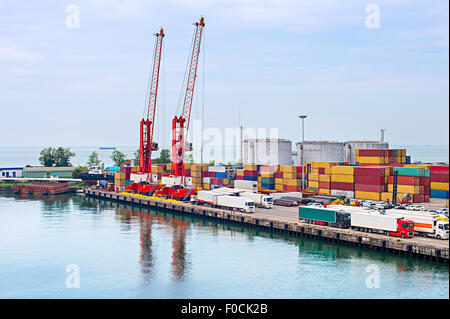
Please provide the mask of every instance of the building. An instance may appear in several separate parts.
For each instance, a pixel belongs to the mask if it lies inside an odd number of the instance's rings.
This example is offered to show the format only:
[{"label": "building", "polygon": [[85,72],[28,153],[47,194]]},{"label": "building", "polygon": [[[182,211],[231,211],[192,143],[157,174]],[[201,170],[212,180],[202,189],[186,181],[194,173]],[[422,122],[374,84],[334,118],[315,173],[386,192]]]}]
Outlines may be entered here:
[{"label": "building", "polygon": [[243,144],[244,158],[244,164],[267,165],[292,165],[292,142],[288,140],[269,138],[261,138],[259,139],[251,139],[245,140]]},{"label": "building", "polygon": [[40,166],[42,167],[25,167],[23,170],[23,177],[26,178],[43,178],[52,176],[57,177],[55,176],[62,178],[72,178],[72,174],[75,167],[46,167]]},{"label": "building", "polygon": [[355,164],[356,153],[356,149],[389,149],[389,143],[377,141],[349,141],[345,142],[329,141],[305,141],[302,151],[302,143],[296,143],[298,154],[298,162],[302,164],[302,155],[304,150],[305,161],[332,162],[347,162],[353,165]]},{"label": "building", "polygon": [[16,177],[18,178],[23,176],[23,168],[21,167],[15,167],[13,168],[0,168],[0,177],[5,178],[11,177],[15,178]]}]

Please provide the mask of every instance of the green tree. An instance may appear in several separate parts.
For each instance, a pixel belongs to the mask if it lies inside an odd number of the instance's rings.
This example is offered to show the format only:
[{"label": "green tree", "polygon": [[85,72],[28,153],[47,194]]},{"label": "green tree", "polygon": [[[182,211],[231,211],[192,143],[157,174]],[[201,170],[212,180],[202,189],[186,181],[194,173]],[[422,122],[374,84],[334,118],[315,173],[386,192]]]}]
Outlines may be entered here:
[{"label": "green tree", "polygon": [[87,162],[87,166],[90,167],[96,165],[98,165],[102,162],[99,160],[98,153],[95,151],[93,151],[89,157]]},{"label": "green tree", "polygon": [[215,164],[215,160],[211,160],[208,164],[208,166],[214,166]]},{"label": "green tree", "polygon": [[189,164],[193,164],[194,162],[193,155],[191,154],[187,154],[185,157],[185,163]]},{"label": "green tree", "polygon": [[58,147],[57,149],[54,149],[55,159],[55,166],[59,167],[63,167],[72,166],[70,162],[70,158],[76,155],[75,153],[71,152],[69,148]]},{"label": "green tree", "polygon": [[140,164],[140,149],[137,149],[134,153],[134,160],[136,165],[139,166]]},{"label": "green tree", "polygon": [[72,176],[74,178],[79,178],[81,173],[87,173],[89,171],[88,167],[84,166],[80,166],[76,167],[73,171]]},{"label": "green tree", "polygon": [[125,160],[125,154],[121,152],[118,150],[114,150],[111,156],[112,161],[114,162],[115,166],[121,166]]},{"label": "green tree", "polygon": [[39,161],[43,166],[48,167],[52,167],[54,164],[55,166],[56,160],[54,151],[55,150],[51,147],[47,148],[44,148],[40,153]]}]

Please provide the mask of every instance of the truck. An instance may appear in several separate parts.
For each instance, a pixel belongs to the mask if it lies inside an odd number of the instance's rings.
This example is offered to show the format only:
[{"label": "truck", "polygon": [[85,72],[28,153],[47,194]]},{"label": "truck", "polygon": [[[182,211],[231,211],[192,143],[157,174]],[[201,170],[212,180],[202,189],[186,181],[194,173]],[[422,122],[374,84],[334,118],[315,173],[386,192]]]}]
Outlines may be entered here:
[{"label": "truck", "polygon": [[377,212],[370,213],[356,212],[351,212],[351,228],[356,230],[363,231],[383,233],[388,236],[392,236],[404,238],[410,238],[414,237],[414,223],[412,220],[401,217],[397,217],[388,215],[381,214]]},{"label": "truck", "polygon": [[228,193],[224,192],[201,190],[203,191],[197,191],[197,195],[195,197],[191,197],[191,201],[200,204],[208,204],[213,207],[229,209],[236,209],[248,213],[253,213],[255,210],[255,204],[253,200],[243,197],[229,195]]},{"label": "truck", "polygon": [[299,206],[299,219],[305,220],[306,222],[321,225],[342,228],[350,228],[350,213],[340,210],[334,210],[325,208],[321,208],[309,206]]},{"label": "truck", "polygon": [[244,189],[234,188],[225,187],[221,187],[214,190],[214,191],[227,193],[227,194],[236,196],[243,197],[253,200],[257,206],[269,209],[273,207],[273,200],[272,196],[269,195],[250,192],[248,190]]},{"label": "truck", "polygon": [[438,239],[449,240],[449,224],[448,219],[443,219],[438,215],[416,212],[408,212],[388,210],[385,214],[392,216],[407,218],[413,221],[415,226],[414,229],[415,232],[422,235],[426,237],[430,236]]}]

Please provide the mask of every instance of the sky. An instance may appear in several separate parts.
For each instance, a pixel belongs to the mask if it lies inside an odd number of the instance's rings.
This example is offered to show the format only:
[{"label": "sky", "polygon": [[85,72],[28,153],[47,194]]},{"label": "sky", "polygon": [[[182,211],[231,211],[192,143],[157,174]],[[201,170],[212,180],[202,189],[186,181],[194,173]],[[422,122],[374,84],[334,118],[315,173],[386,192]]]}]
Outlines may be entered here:
[{"label": "sky", "polygon": [[[448,0],[419,1],[411,0],[307,0],[303,1],[285,0],[170,0],[166,1],[128,0],[15,1],[0,0],[0,146],[114,146],[139,144],[139,123],[147,104],[146,97],[156,32],[163,26],[165,33],[156,116],[155,140],[164,148],[170,145],[171,120],[176,113],[194,29],[193,23],[203,15],[206,23],[204,34],[191,121],[205,118],[204,128],[225,135],[226,128],[237,128],[241,123],[245,129],[276,129],[278,137],[298,142],[301,137],[301,123],[298,115],[305,114],[305,140],[379,140],[381,127],[385,129],[385,139],[393,145],[449,145],[449,33]],[[79,9],[79,20],[73,19],[73,4]]]}]

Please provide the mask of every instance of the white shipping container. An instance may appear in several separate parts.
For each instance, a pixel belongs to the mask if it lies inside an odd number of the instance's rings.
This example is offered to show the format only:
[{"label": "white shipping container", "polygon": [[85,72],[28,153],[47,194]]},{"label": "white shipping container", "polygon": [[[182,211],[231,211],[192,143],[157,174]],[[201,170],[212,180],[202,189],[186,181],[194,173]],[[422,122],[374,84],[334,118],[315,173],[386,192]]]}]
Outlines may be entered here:
[{"label": "white shipping container", "polygon": [[209,172],[218,172],[225,173],[226,171],[226,167],[224,166],[209,166],[208,169]]},{"label": "white shipping container", "polygon": [[276,199],[280,199],[281,197],[285,197],[287,196],[303,198],[301,192],[284,192],[282,193],[271,193],[271,195],[274,200]]},{"label": "white shipping container", "polygon": [[209,177],[203,177],[203,183],[206,184],[211,184],[211,178]]},{"label": "white shipping container", "polygon": [[340,196],[344,196],[348,198],[354,198],[354,192],[352,191],[336,190],[331,189],[330,192],[331,195]]},{"label": "white shipping container", "polygon": [[235,188],[251,190],[253,192],[257,192],[258,188],[258,182],[256,181],[237,180],[236,180],[234,182],[234,186]]},{"label": "white shipping container", "polygon": [[261,206],[265,208],[272,208],[273,204],[273,200],[272,196],[264,194],[253,193],[245,191],[245,192],[238,193],[240,197],[244,197],[250,199],[254,201],[256,205]]}]

